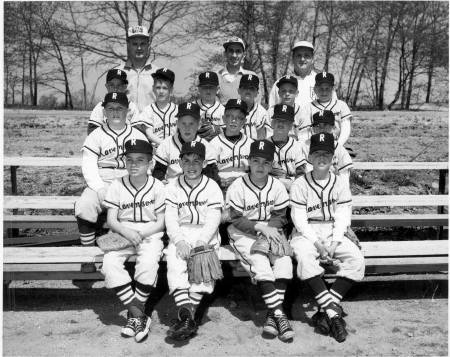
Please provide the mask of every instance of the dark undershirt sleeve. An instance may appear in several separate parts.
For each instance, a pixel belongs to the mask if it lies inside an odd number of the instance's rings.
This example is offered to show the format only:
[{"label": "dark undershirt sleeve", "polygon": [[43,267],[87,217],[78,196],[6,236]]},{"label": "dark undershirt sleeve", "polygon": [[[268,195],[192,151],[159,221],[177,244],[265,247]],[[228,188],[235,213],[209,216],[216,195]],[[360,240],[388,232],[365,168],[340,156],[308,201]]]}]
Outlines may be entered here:
[{"label": "dark undershirt sleeve", "polygon": [[88,126],[87,131],[88,135],[94,130],[100,126],[90,123],[88,123]]},{"label": "dark undershirt sleeve", "polygon": [[145,125],[143,124],[140,124],[132,126],[140,131],[145,135],[146,135],[146,129],[147,129]]},{"label": "dark undershirt sleeve", "polygon": [[155,178],[161,181],[165,180],[166,173],[167,171],[167,166],[157,161],[155,164],[152,175]]},{"label": "dark undershirt sleeve", "polygon": [[275,210],[271,212],[271,218],[269,219],[268,226],[279,228],[284,228],[284,227],[288,222],[286,216],[287,207],[279,210]]},{"label": "dark undershirt sleeve", "polygon": [[250,221],[247,217],[243,217],[242,213],[238,211],[232,207],[230,207],[230,216],[232,224],[238,229],[243,232],[247,234],[255,235],[255,240],[257,232],[255,230],[256,221]]},{"label": "dark undershirt sleeve", "polygon": [[208,177],[217,182],[220,187],[221,185],[221,183],[220,178],[218,172],[219,172],[218,167],[216,163],[212,164],[210,164],[206,166],[203,170],[203,174]]}]

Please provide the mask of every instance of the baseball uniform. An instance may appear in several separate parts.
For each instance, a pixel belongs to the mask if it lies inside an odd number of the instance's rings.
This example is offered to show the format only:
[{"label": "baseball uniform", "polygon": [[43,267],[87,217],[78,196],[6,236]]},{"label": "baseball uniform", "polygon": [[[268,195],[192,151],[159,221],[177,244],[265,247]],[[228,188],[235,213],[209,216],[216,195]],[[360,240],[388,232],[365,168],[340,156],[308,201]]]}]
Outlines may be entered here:
[{"label": "baseball uniform", "polygon": [[[106,121],[106,117],[104,115],[102,102],[99,102],[94,108],[91,113],[88,123],[98,127],[103,125]],[[130,124],[138,118],[139,112],[136,105],[131,101],[130,100],[129,104],[127,116],[127,124]]]},{"label": "baseball uniform", "polygon": [[196,102],[200,108],[200,116],[202,123],[209,122],[215,125],[219,126],[223,126],[222,116],[223,118],[225,108],[218,100],[213,104],[208,106],[199,99]]},{"label": "baseball uniform", "polygon": [[[241,77],[246,74],[253,75],[257,75],[254,71],[248,70],[241,67],[236,74],[230,74],[225,66],[217,72],[219,80],[219,90],[218,97],[221,103],[225,105],[228,100],[231,99],[239,98],[238,90]],[[255,100],[256,103],[260,103],[262,90],[261,85],[260,86],[258,95]]]},{"label": "baseball uniform", "polygon": [[[290,75],[298,79],[298,89],[299,93],[295,99],[295,103],[298,105],[307,104],[314,100],[316,97],[314,92],[315,80],[316,71],[311,71],[311,73],[305,77],[298,76],[294,73],[290,73]],[[279,89],[277,85],[278,79],[274,84],[269,95],[269,108],[275,105],[280,103],[280,98],[278,94]]]},{"label": "baseball uniform", "polygon": [[175,103],[170,102],[165,108],[159,108],[158,103],[153,103],[145,107],[141,113],[135,119],[135,120],[130,124],[134,126],[143,125],[147,129],[152,129],[154,134],[158,136],[160,139],[164,139],[176,133],[176,129],[178,108]]},{"label": "baseball uniform", "polygon": [[259,103],[255,103],[248,113],[246,117],[246,123],[241,131],[247,136],[252,139],[257,140],[257,131],[265,127],[266,129],[266,137],[269,137],[268,133],[271,129],[270,126],[270,122],[269,118],[268,113]]},{"label": "baseball uniform", "polygon": [[[300,111],[300,106],[294,102],[294,122],[292,130],[289,132],[289,136],[294,138],[299,141],[302,141],[302,139],[308,137],[308,135],[304,133],[309,132],[311,125],[311,119]],[[274,111],[274,107],[270,107],[268,111],[268,116],[270,122],[270,126],[272,126],[272,119]]]},{"label": "baseball uniform", "polygon": [[300,143],[295,140],[291,137],[289,137],[287,142],[283,146],[279,147],[273,140],[273,137],[267,139],[274,143],[275,147],[275,155],[273,165],[274,168],[282,170],[286,172],[286,178],[295,179],[296,175],[296,171],[302,164],[301,147]]}]

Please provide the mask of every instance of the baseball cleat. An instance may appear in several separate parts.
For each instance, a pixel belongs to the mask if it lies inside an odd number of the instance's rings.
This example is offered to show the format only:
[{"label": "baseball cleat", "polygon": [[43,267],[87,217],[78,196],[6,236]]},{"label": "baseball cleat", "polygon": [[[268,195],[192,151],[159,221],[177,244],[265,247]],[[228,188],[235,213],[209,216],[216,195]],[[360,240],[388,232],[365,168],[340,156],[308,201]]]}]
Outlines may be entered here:
[{"label": "baseball cleat", "polygon": [[168,332],[168,336],[176,340],[185,340],[192,337],[196,334],[198,328],[196,323],[193,318],[191,310],[187,308],[181,308],[179,312],[179,316],[177,321],[170,328]]},{"label": "baseball cleat", "polygon": [[135,335],[135,322],[136,318],[131,317],[130,313],[128,311],[127,316],[127,320],[126,325],[122,327],[121,331],[121,335],[127,338],[136,336]]},{"label": "baseball cleat", "polygon": [[347,336],[348,336],[348,332],[346,330],[346,324],[342,317],[338,316],[334,316],[336,317],[331,318],[329,322],[331,335],[336,341],[340,343],[345,341]]},{"label": "baseball cleat", "polygon": [[312,323],[315,328],[316,328],[317,332],[328,336],[330,332],[330,327],[327,315],[326,313],[319,310],[312,317]]},{"label": "baseball cleat", "polygon": [[135,326],[135,341],[138,342],[142,342],[148,335],[150,328],[151,322],[151,318],[150,318],[145,315],[142,316],[137,318],[136,317]]},{"label": "baseball cleat", "polygon": [[276,322],[274,316],[274,312],[271,310],[269,310],[266,317],[266,320],[263,327],[263,333],[265,333],[269,335],[274,337],[278,336],[278,330]]},{"label": "baseball cleat", "polygon": [[295,334],[286,315],[282,312],[278,312],[274,313],[274,318],[276,322],[277,328],[279,333],[278,336],[281,341],[285,342],[293,339],[293,338]]}]

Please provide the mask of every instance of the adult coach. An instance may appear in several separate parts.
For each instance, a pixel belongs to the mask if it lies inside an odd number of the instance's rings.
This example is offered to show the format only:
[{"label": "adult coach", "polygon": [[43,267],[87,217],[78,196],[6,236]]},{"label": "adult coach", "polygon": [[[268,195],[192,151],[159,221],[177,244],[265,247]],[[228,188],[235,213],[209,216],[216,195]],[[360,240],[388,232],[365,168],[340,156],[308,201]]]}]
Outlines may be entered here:
[{"label": "adult coach", "polygon": [[152,89],[153,83],[153,79],[152,75],[159,68],[151,63],[149,55],[150,53],[149,36],[148,29],[144,26],[133,26],[128,29],[127,44],[127,61],[118,67],[127,73],[128,84],[127,91],[129,99],[137,105],[139,112],[143,111],[144,107],[155,102],[155,97]]},{"label": "adult coach", "polygon": [[[226,61],[226,65],[217,72],[219,80],[219,90],[218,97],[223,106],[227,103],[229,99],[238,99],[239,97],[238,90],[241,77],[246,74],[251,74],[256,76],[256,73],[250,70],[244,69],[242,66],[246,51],[246,46],[243,40],[238,37],[232,37],[223,44],[224,50],[224,54]],[[261,89],[260,87],[256,102],[259,103],[261,96]]]},{"label": "adult coach", "polygon": [[[298,90],[299,92],[295,100],[298,105],[305,105],[315,99],[314,90],[316,73],[313,69],[314,65],[314,46],[309,41],[297,41],[292,48],[292,59],[294,67],[294,73],[290,75],[297,77],[298,83]],[[269,97],[269,108],[281,102],[278,94],[277,79],[272,88]]]}]

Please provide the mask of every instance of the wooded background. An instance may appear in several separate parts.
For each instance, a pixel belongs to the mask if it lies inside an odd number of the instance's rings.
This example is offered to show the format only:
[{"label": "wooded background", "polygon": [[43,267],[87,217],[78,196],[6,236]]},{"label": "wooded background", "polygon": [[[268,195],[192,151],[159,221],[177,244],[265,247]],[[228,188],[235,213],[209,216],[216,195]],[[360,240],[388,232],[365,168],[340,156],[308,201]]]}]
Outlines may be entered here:
[{"label": "wooded background", "polygon": [[[413,103],[448,102],[448,2],[420,1],[384,1],[380,2],[328,1],[298,2],[294,1],[146,2],[4,2],[4,105],[39,106],[49,108],[90,109],[97,103],[96,92],[102,73],[126,59],[126,31],[129,26],[139,24],[149,27],[152,59],[170,60],[177,56],[187,58],[194,52],[202,52],[202,60],[194,63],[190,76],[192,83],[177,101],[192,97],[194,78],[199,72],[216,68],[224,63],[222,43],[228,36],[235,35],[243,38],[248,45],[245,67],[257,71],[263,84],[265,101],[274,81],[289,70],[291,63],[290,48],[296,40],[307,39],[316,45],[315,66],[318,71],[327,70],[335,74],[337,95],[353,108],[394,109],[409,109]],[[217,43],[217,51],[210,51],[211,43]]]}]

